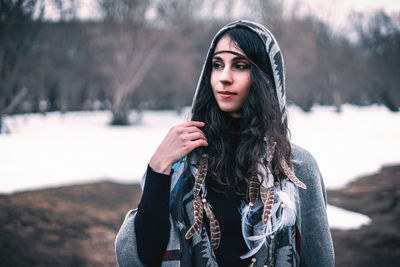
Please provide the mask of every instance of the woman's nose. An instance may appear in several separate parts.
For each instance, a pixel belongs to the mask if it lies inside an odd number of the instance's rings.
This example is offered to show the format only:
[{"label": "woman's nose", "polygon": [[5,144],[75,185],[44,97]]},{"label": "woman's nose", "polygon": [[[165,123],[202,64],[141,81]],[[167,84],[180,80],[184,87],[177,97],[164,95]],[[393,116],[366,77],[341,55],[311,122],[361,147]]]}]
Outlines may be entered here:
[{"label": "woman's nose", "polygon": [[220,82],[223,83],[231,83],[233,82],[232,71],[231,72],[230,68],[225,67],[221,73],[220,78]]}]

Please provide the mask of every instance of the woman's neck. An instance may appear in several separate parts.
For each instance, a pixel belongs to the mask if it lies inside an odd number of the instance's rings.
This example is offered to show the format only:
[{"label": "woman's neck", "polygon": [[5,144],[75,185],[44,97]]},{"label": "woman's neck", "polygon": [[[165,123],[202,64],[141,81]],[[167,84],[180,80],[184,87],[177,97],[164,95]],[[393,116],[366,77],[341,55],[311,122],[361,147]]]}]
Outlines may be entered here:
[{"label": "woman's neck", "polygon": [[238,118],[229,116],[227,119],[227,123],[228,127],[231,132],[236,133],[242,132],[243,128],[243,118]]}]

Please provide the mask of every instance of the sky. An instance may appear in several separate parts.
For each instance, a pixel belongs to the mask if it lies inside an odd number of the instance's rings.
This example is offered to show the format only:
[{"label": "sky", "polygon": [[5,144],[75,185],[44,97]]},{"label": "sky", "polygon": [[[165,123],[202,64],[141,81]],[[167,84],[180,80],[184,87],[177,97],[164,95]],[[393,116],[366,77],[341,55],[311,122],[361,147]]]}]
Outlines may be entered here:
[{"label": "sky", "polygon": [[[346,16],[353,10],[367,13],[377,9],[383,9],[389,13],[400,11],[400,0],[283,0],[285,10],[290,10],[294,7],[302,14],[313,13],[325,20],[328,19],[340,24],[347,20]],[[97,4],[95,0],[85,0],[83,1],[75,1],[75,3],[78,7],[78,17],[82,19],[94,19],[99,18],[100,15]],[[45,16],[50,19],[56,19],[56,8],[51,4],[51,0],[45,0],[46,6],[46,11]],[[237,3],[238,6],[245,6],[248,1],[242,0],[236,0],[231,3]],[[237,16],[240,17],[240,12],[245,12],[245,8],[237,8]]]},{"label": "sky", "polygon": [[340,13],[344,13],[348,12],[352,10],[357,11],[368,12],[375,9],[383,9],[388,12],[399,11],[400,9],[400,1],[396,0],[284,0],[285,4],[289,7],[293,6],[296,2],[300,2],[305,8],[309,8],[311,12],[318,13],[333,13],[335,14]]},{"label": "sky", "polygon": [[[400,13],[400,0],[307,0],[274,0],[283,3],[283,16],[287,17],[294,13],[301,16],[311,14],[330,25],[333,34],[347,36],[350,40],[357,41],[357,34],[350,23],[353,12],[362,13],[367,15],[371,14],[375,11],[381,9],[390,14],[395,12]],[[101,19],[102,15],[97,4],[98,0],[87,0],[81,1],[71,0],[65,1],[66,4],[72,1],[77,8],[77,17],[83,20],[94,20]],[[257,14],[253,14],[253,11],[247,8],[249,4],[248,0],[231,0],[232,6],[230,11],[232,14],[227,20],[247,19],[261,22],[257,18]],[[209,0],[197,14],[206,19],[210,17],[213,18],[223,18],[226,13],[226,9],[220,1],[213,2]],[[54,0],[44,0],[46,4],[45,7],[45,18],[52,20],[58,20],[58,12],[56,6],[52,4]],[[152,19],[156,14],[155,9],[150,9],[147,13],[147,18]],[[260,0],[254,0],[252,2],[262,1]],[[161,0],[153,0],[157,2]]]},{"label": "sky", "polygon": [[285,10],[291,10],[295,6],[297,2],[302,3],[298,9],[300,14],[307,14],[312,13],[323,21],[327,22],[332,25],[335,30],[346,28],[347,25],[352,12],[361,12],[368,15],[377,10],[381,9],[385,11],[386,13],[391,14],[395,12],[400,12],[400,0],[284,0],[285,6],[288,8]]}]

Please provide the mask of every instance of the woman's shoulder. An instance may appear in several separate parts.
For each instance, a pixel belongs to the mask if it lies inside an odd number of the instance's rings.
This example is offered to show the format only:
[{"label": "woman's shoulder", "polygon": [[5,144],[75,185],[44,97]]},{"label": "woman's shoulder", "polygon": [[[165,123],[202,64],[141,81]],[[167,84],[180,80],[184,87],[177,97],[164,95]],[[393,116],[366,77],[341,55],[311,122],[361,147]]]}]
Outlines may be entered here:
[{"label": "woman's shoulder", "polygon": [[295,165],[303,163],[304,164],[316,164],[316,162],[314,158],[311,153],[307,150],[299,146],[292,143],[291,144],[292,161]]},{"label": "woman's shoulder", "polygon": [[292,162],[294,166],[294,171],[297,177],[301,180],[307,184],[315,182],[320,183],[318,181],[321,177],[317,162],[311,153],[305,149],[301,147],[291,143],[292,158]]}]

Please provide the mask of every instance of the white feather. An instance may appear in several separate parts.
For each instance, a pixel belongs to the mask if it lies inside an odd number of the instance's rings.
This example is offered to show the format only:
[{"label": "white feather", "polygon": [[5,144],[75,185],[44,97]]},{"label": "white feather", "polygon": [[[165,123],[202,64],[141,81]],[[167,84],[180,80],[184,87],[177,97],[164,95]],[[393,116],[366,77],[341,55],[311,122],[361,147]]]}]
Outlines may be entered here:
[{"label": "white feather", "polygon": [[249,236],[247,239],[250,241],[257,241],[261,239],[265,238],[265,235],[259,235],[255,236]]},{"label": "white feather", "polygon": [[264,243],[265,243],[266,239],[264,237],[258,244],[257,246],[246,253],[239,258],[244,259],[252,256],[258,252],[261,248]]},{"label": "white feather", "polygon": [[250,237],[249,233],[252,225],[249,220],[250,212],[250,206],[248,205],[242,205],[241,212],[241,219],[242,235],[248,248],[251,249],[251,244],[248,239]]},{"label": "white feather", "polygon": [[[264,243],[268,247],[267,237],[276,232],[278,232],[285,227],[294,225],[296,221],[296,207],[295,202],[298,196],[298,191],[294,184],[290,181],[285,181],[274,187],[275,195],[275,202],[271,210],[271,215],[266,226],[257,231],[255,228],[255,236],[249,236],[249,230],[252,225],[251,219],[252,209],[246,204],[242,209],[242,233],[245,241],[250,251],[240,257],[242,259],[247,258],[257,253]],[[268,184],[273,183],[273,176],[271,180],[269,177]],[[266,185],[265,183],[267,179],[264,179],[262,186]],[[272,176],[269,171],[269,169],[267,169],[268,174]]]},{"label": "white feather", "polygon": [[295,207],[294,203],[293,202],[290,198],[286,192],[282,191],[278,191],[277,194],[285,206],[285,208],[287,208],[294,209]]}]

